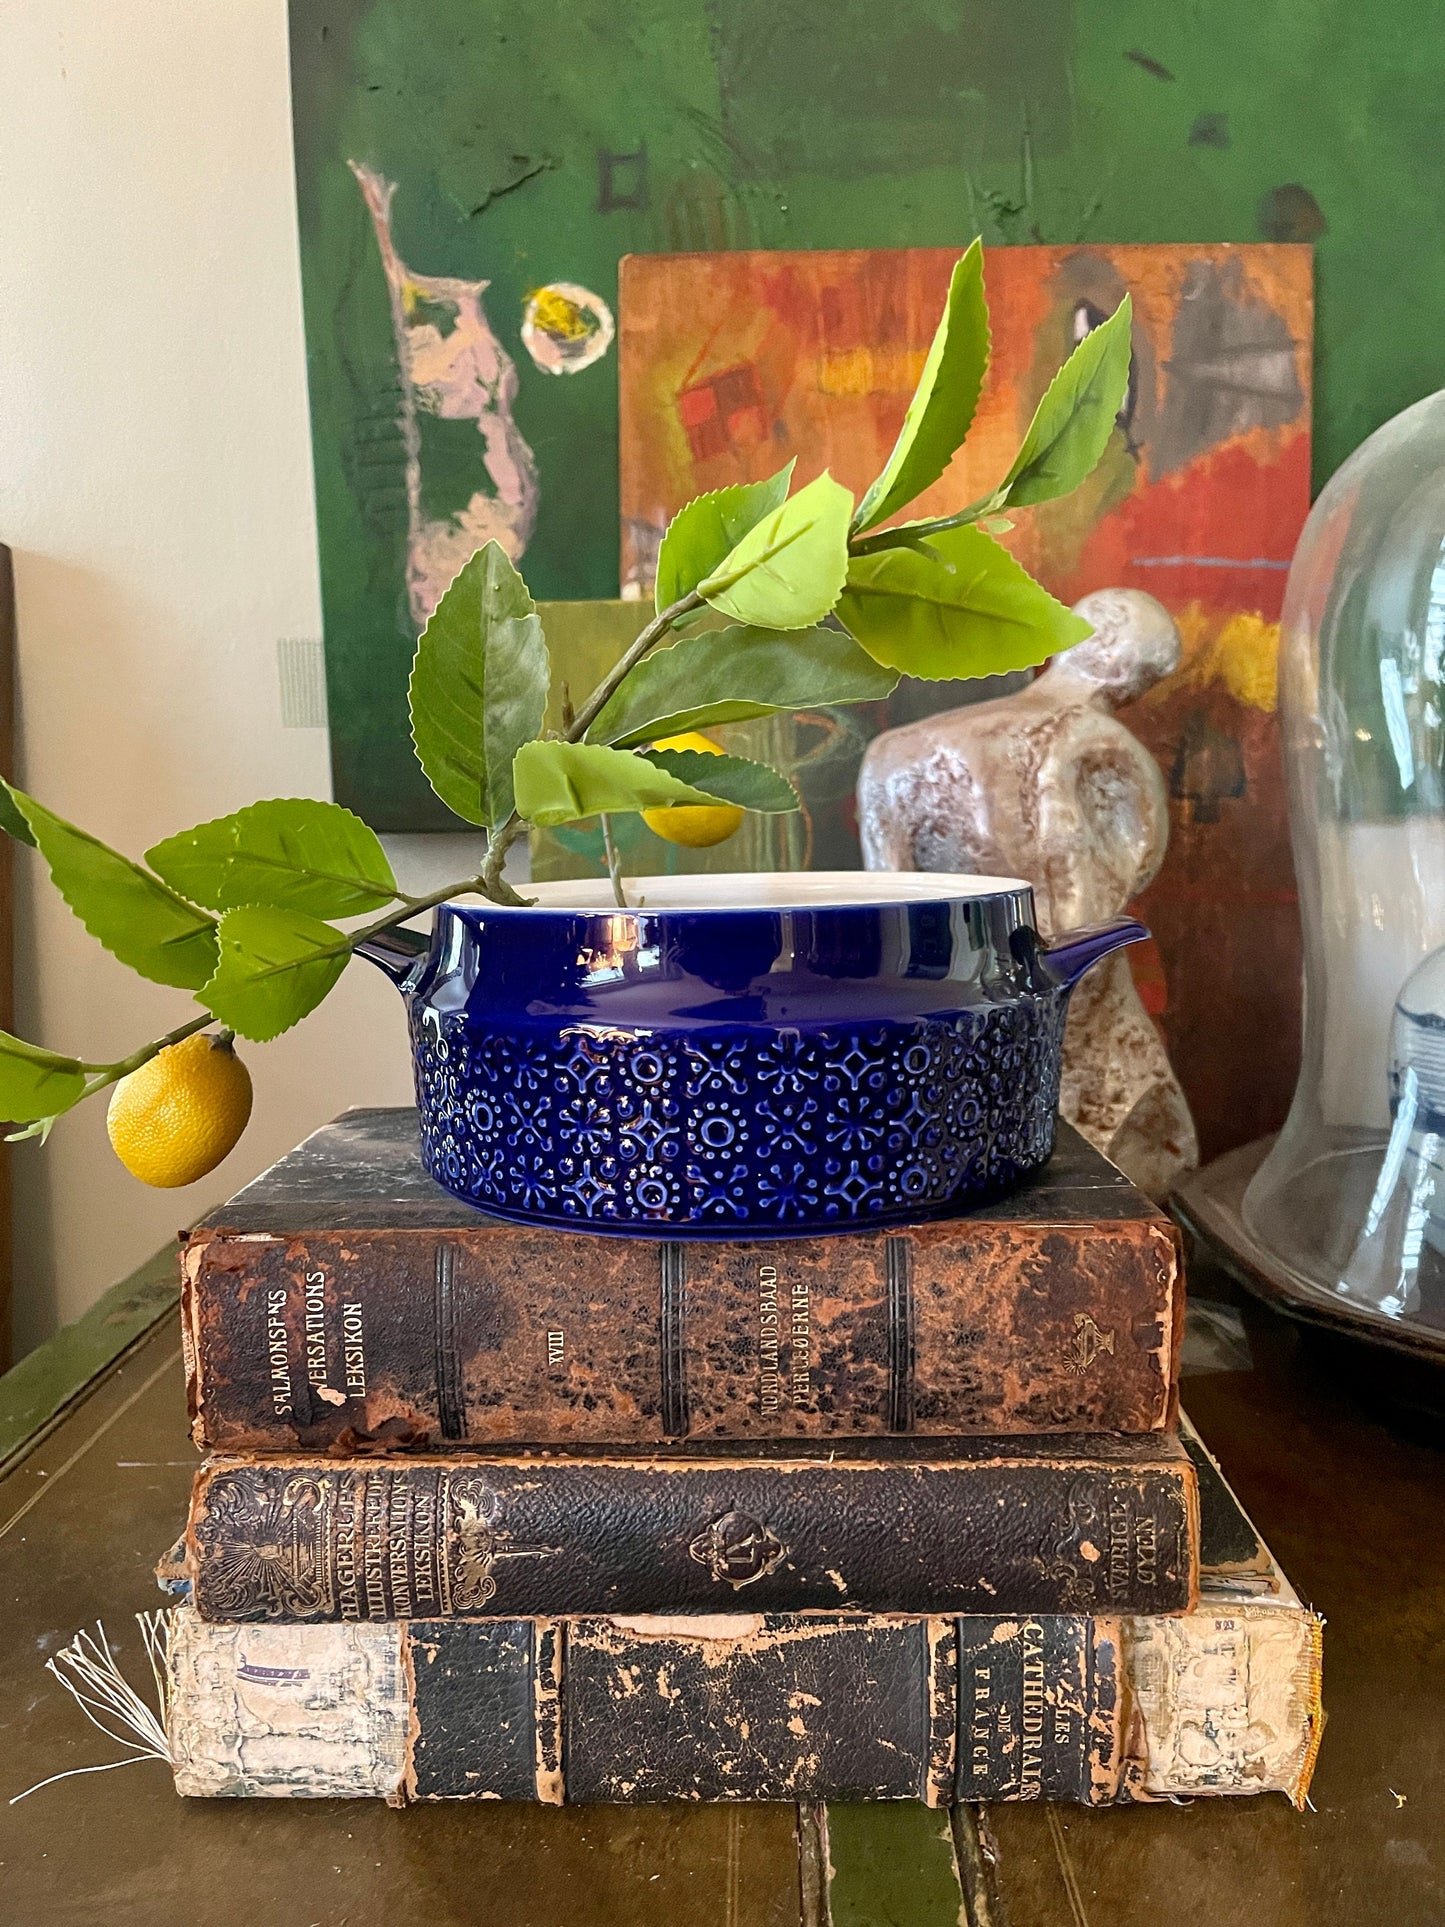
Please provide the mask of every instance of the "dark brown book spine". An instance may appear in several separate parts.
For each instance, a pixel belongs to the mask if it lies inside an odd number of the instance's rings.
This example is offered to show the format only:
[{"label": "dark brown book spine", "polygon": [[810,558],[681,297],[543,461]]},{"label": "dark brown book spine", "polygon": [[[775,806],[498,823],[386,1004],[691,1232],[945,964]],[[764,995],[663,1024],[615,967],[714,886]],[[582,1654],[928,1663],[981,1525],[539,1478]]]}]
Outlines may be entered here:
[{"label": "dark brown book spine", "polygon": [[216,1621],[369,1621],[458,1616],[858,1610],[972,1615],[1005,1601],[1015,1613],[1179,1613],[1195,1601],[1198,1522],[1196,1471],[1177,1443],[1122,1442],[1102,1454],[1073,1438],[1051,1452],[909,1446],[884,1456],[600,1455],[368,1459],[215,1460],[199,1471],[193,1492],[184,1563],[200,1616]]},{"label": "dark brown book spine", "polygon": [[1170,1424],[1183,1295],[1175,1232],[1157,1213],[1100,1226],[980,1218],[838,1238],[766,1243],[672,1243],[565,1234],[480,1221],[477,1228],[306,1232],[289,1237],[204,1231],[185,1250],[183,1300],[194,1433],[200,1445],[230,1451],[586,1442],[633,1444],[680,1439],[1149,1432]]}]

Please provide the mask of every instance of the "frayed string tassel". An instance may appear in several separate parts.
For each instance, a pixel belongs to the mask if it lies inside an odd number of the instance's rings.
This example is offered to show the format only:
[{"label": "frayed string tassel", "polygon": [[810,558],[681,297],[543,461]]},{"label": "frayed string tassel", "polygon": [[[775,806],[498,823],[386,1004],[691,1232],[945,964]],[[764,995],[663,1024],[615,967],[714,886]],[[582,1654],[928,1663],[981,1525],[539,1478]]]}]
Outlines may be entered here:
[{"label": "frayed string tassel", "polygon": [[173,1764],[165,1728],[168,1706],[167,1680],[168,1616],[164,1610],[137,1614],[159,1711],[153,1711],[142,1695],[125,1680],[112,1653],[103,1625],[97,1621],[95,1637],[82,1629],[68,1645],[46,1662],[46,1668],[74,1699],[91,1725],[128,1750],[126,1758],[92,1766],[77,1767],[52,1775],[11,1798],[10,1805],[47,1786],[73,1776],[111,1770],[150,1758]]}]

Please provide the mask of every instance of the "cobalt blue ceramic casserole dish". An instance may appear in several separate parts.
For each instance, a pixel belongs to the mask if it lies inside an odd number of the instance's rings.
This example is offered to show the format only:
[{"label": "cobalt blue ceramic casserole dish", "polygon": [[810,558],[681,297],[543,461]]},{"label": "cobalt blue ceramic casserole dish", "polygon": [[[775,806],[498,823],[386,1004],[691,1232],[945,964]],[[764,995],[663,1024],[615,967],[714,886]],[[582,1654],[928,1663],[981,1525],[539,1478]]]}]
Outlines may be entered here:
[{"label": "cobalt blue ceramic casserole dish", "polygon": [[401,987],[409,1007],[424,1166],[441,1185],[489,1213],[524,1221],[637,1235],[737,1237],[839,1231],[948,1213],[1010,1185],[1045,1162],[1052,1149],[1066,1003],[1071,986],[1097,958],[1148,933],[1128,918],[1045,945],[1035,931],[1031,888],[1018,880],[943,874],[857,872],[646,877],[628,884],[629,909],[617,909],[606,881],[532,885],[527,909],[464,898],[439,907],[430,939],[401,930],[363,948]]}]

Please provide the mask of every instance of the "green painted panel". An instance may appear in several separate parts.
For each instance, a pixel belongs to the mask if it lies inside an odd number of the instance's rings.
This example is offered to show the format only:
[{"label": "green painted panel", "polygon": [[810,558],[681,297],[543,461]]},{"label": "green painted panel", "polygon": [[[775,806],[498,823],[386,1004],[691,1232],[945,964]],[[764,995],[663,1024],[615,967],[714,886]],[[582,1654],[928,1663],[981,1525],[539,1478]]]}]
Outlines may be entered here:
[{"label": "green painted panel", "polygon": [[0,1467],[37,1441],[80,1394],[176,1306],[179,1294],[179,1265],[176,1247],[168,1246],[104,1294],[84,1315],[24,1357],[0,1378]]},{"label": "green painted panel", "polygon": [[830,1927],[958,1927],[966,1920],[948,1813],[912,1802],[887,1802],[874,1805],[830,1805],[827,1810],[828,1900]]},{"label": "green painted panel", "polygon": [[[473,420],[408,415],[386,274],[352,161],[395,185],[390,235],[408,270],[475,286],[491,337],[515,367],[515,397],[500,396],[537,475],[521,567],[539,599],[606,598],[617,594],[616,349],[560,378],[535,364],[520,334],[528,293],[548,283],[575,282],[614,306],[620,255],[684,249],[939,245],[1090,241],[1314,240],[1318,253],[1317,480],[1379,423],[1444,380],[1445,253],[1431,244],[1444,152],[1437,104],[1445,81],[1445,26],[1413,0],[1209,0],[1163,9],[1152,0],[897,0],[883,15],[864,0],[710,0],[300,0],[291,0],[296,155],[336,795],[385,829],[447,826],[410,755],[404,691],[417,620],[406,577],[413,517],[443,518],[493,483]],[[411,321],[448,318],[431,280],[408,296]]]}]

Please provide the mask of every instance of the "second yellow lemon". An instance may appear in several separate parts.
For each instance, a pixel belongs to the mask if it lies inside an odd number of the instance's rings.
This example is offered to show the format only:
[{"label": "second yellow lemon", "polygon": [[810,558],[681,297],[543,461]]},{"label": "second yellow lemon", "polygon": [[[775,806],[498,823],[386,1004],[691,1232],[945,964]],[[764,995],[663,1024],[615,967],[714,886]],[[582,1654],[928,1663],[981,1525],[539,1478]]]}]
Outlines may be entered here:
[{"label": "second yellow lemon", "polygon": [[[689,847],[706,847],[717,844],[734,834],[743,821],[745,811],[739,806],[720,803],[716,805],[679,805],[642,811],[643,819],[655,834],[672,843]],[[658,741],[652,747],[665,750],[690,750],[713,755],[726,754],[719,746],[699,732],[689,732]]]},{"label": "second yellow lemon", "polygon": [[200,1033],[167,1048],[116,1084],[107,1112],[107,1128],[113,1150],[133,1176],[158,1189],[185,1186],[208,1174],[235,1146],[248,1123],[252,1105],[252,1086],[248,1071],[235,1053],[228,1035]]}]

